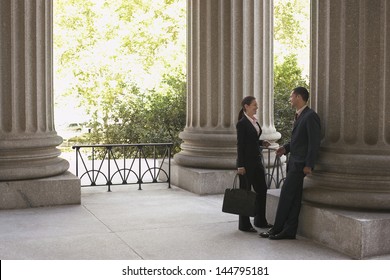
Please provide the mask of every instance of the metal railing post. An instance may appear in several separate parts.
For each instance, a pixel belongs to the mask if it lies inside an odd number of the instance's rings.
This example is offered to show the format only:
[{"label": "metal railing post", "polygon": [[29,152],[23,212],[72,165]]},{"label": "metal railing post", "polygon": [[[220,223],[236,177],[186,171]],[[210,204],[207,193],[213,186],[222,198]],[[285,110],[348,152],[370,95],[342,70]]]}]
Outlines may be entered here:
[{"label": "metal railing post", "polygon": [[172,146],[170,145],[168,145],[168,188],[171,188],[171,152],[172,152],[171,150]]},{"label": "metal railing post", "polygon": [[111,192],[111,183],[112,185],[111,178],[111,156],[112,148],[113,147],[109,146],[104,147],[106,148],[106,152],[108,152],[108,174],[107,179],[108,179],[107,183],[108,187],[108,192]]},{"label": "metal railing post", "polygon": [[140,145],[138,150],[139,154],[138,152],[139,156],[139,171],[138,176],[139,190],[142,190],[141,185],[142,181],[142,177],[140,176],[142,176],[141,165],[141,154],[142,154],[141,152],[143,148],[144,147]]},{"label": "metal railing post", "polygon": [[[275,159],[272,168],[272,172],[271,169],[271,157],[270,155],[271,151],[276,151],[276,149],[274,148],[264,147],[260,147],[263,149],[267,149],[268,151],[268,161],[266,165],[264,164],[268,168],[264,167],[264,168],[266,172],[266,178],[268,178],[266,182],[268,188],[271,188],[272,182],[275,182],[275,188],[279,188],[280,186],[281,181],[284,180],[283,167],[283,165],[280,157],[276,155],[275,154]],[[282,178],[280,178],[280,173],[282,176]],[[276,179],[274,176],[276,175]],[[275,173],[276,170],[276,174]]]}]

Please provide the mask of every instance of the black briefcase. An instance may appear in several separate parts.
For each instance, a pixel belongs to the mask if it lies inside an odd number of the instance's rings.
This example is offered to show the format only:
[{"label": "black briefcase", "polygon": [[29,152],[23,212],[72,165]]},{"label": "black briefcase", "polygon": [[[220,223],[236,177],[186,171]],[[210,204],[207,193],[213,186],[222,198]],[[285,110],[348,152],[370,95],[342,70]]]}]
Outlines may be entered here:
[{"label": "black briefcase", "polygon": [[232,188],[229,188],[225,190],[224,198],[223,199],[222,212],[239,215],[255,217],[256,213],[256,193],[250,190],[246,181],[247,189],[241,189],[237,187],[237,179],[239,175],[237,173],[234,179]]}]

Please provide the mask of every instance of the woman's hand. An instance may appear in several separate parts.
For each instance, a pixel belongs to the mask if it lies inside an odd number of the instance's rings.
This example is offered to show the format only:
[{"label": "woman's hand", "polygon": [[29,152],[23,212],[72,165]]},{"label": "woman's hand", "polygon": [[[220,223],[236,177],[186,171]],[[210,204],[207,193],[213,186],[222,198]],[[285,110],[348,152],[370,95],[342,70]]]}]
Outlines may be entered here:
[{"label": "woman's hand", "polygon": [[241,175],[245,175],[246,171],[244,167],[241,167],[237,169],[237,174]]}]

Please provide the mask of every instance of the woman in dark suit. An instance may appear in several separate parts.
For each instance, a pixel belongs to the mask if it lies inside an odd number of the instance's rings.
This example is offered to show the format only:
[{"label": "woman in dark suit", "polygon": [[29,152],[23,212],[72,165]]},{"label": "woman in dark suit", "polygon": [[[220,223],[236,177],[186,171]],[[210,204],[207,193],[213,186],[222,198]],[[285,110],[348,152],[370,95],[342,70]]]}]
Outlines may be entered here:
[{"label": "woman in dark suit", "polygon": [[[257,195],[256,199],[257,203],[256,215],[254,218],[254,226],[262,228],[270,228],[273,226],[268,223],[265,216],[266,202],[267,187],[265,179],[265,171],[262,162],[261,146],[269,147],[270,143],[265,140],[260,140],[262,130],[255,116],[258,108],[256,99],[252,96],[246,96],[241,103],[242,108],[238,117],[238,122],[236,126],[237,130],[237,172],[240,178],[240,188],[244,188],[252,186]],[[257,232],[252,225],[249,217],[240,215],[239,218],[239,230],[247,232]]]}]

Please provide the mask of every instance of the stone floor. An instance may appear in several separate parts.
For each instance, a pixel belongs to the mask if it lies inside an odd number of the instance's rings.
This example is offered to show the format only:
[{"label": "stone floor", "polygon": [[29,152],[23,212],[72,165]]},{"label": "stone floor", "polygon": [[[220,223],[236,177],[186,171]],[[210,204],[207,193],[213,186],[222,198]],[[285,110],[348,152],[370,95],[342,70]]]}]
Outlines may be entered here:
[{"label": "stone floor", "polygon": [[[347,260],[349,257],[301,237],[296,240],[286,240],[276,241],[260,238],[257,234],[245,233],[237,230],[237,216],[221,212],[222,195],[199,196],[176,187],[168,188],[166,184],[143,185],[143,190],[138,190],[138,186],[112,186],[112,192],[107,192],[105,187],[82,188],[82,204],[56,207],[0,211],[0,259],[5,260],[174,260],[328,260]],[[389,256],[382,256],[378,259],[390,259]]]}]

